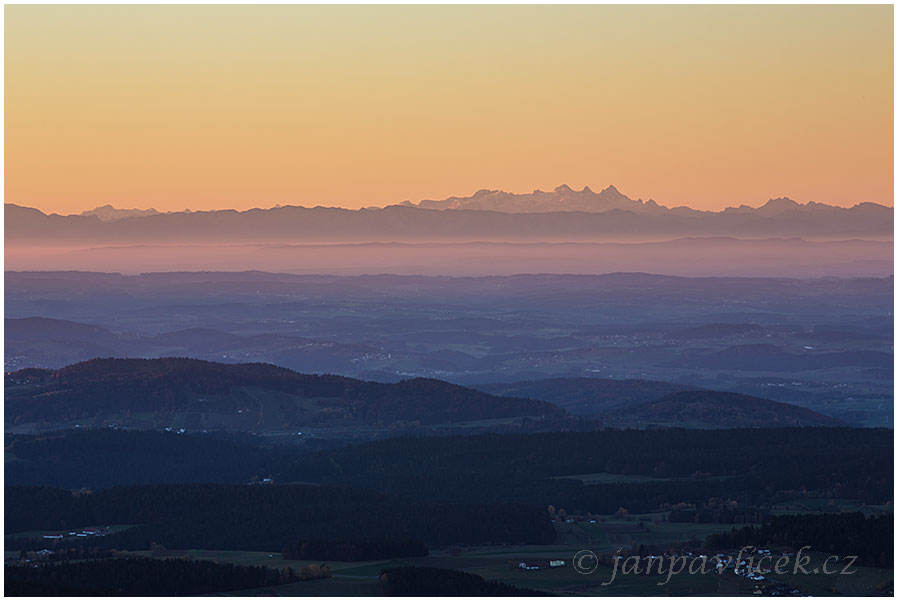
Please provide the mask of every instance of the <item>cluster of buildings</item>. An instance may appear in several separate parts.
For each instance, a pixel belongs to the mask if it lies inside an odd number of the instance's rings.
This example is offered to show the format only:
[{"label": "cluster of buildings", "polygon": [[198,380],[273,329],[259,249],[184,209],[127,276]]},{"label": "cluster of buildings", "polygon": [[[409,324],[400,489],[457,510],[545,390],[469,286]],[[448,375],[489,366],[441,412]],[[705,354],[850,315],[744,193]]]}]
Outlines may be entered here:
[{"label": "cluster of buildings", "polygon": [[39,563],[52,561],[56,559],[56,553],[48,549],[41,549],[37,551],[21,552],[16,556],[11,555],[6,557],[4,563],[5,566],[18,567],[30,565],[36,568]]},{"label": "cluster of buildings", "polygon": [[51,540],[56,540],[68,538],[85,538],[93,536],[105,536],[108,534],[108,530],[104,528],[97,528],[92,527],[88,528],[84,528],[79,530],[70,531],[66,534],[62,533],[58,534],[53,534],[43,535],[42,539]]},{"label": "cluster of buildings", "polygon": [[[719,592],[725,594],[750,593],[757,596],[806,596],[805,592],[797,587],[771,578],[772,573],[776,578],[777,573],[774,567],[785,558],[794,558],[795,554],[791,548],[773,552],[769,549],[757,549],[753,554],[738,562],[733,558],[738,556],[739,550],[729,555],[719,554],[713,557],[725,562],[719,585]],[[761,558],[767,558],[764,568],[760,563]]]},{"label": "cluster of buildings", "polygon": [[525,571],[539,570],[562,567],[566,565],[566,561],[557,559],[555,560],[524,560],[516,562],[509,562],[512,563],[517,563],[517,568]]}]

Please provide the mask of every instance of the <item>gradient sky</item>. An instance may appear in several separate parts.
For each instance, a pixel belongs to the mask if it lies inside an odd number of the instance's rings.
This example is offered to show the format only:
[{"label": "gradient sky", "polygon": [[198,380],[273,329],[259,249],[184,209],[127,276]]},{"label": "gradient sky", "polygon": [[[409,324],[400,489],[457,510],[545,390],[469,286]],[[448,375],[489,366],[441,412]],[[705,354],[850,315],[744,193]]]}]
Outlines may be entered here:
[{"label": "gradient sky", "polygon": [[6,5],[5,10],[5,200],[65,214],[108,204],[164,210],[267,207],[277,204],[332,205],[352,208],[472,193],[481,187],[523,192],[566,184],[597,189],[613,184],[630,196],[705,209],[743,204],[758,205],[777,195],[847,206],[863,201],[893,203],[893,6],[234,6],[126,6]]}]

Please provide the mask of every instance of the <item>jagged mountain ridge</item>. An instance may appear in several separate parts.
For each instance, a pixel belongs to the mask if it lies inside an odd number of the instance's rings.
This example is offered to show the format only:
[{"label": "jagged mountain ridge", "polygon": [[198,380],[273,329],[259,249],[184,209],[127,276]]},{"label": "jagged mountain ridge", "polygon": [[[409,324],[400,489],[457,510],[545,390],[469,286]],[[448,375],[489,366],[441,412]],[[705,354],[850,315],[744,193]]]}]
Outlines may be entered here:
[{"label": "jagged mountain ridge", "polygon": [[152,208],[148,209],[120,209],[108,204],[107,205],[99,206],[93,209],[84,211],[79,215],[84,216],[94,216],[105,222],[134,217],[139,217],[160,214],[157,210]]},{"label": "jagged mountain ridge", "polygon": [[[684,206],[671,207],[657,203],[654,199],[644,200],[631,198],[624,194],[614,185],[610,185],[598,192],[594,192],[588,185],[577,191],[566,184],[561,184],[551,191],[536,189],[530,193],[516,193],[495,189],[480,189],[470,196],[464,197],[454,196],[439,200],[426,199],[415,202],[408,200],[383,207],[385,209],[396,206],[440,210],[471,210],[507,213],[531,213],[576,212],[599,213],[616,210],[629,211],[637,214],[654,215],[674,213],[679,215],[726,213],[756,214],[769,216],[794,211],[850,210],[863,205],[884,206],[869,202],[861,202],[848,209],[813,201],[801,203],[787,197],[772,198],[758,208],[745,205],[727,207],[721,211],[703,211]],[[123,209],[108,204],[78,213],[60,217],[94,217],[104,222],[115,221],[126,218],[178,213],[190,214],[190,210],[161,212],[153,208],[145,209]],[[272,210],[286,208],[303,208],[326,209],[335,207],[295,205],[283,206],[279,204],[267,209],[250,209],[255,210]],[[359,210],[368,211],[383,210],[375,206]],[[30,208],[8,202],[7,206]]]},{"label": "jagged mountain ridge", "polygon": [[633,199],[622,193],[613,184],[597,193],[586,186],[581,190],[575,190],[563,184],[548,192],[537,189],[529,194],[518,194],[497,190],[483,189],[468,197],[452,197],[442,200],[423,200],[416,204],[408,201],[400,205],[436,210],[475,210],[517,213],[582,212],[591,213],[600,213],[617,210],[630,212],[641,215],[664,215],[673,214],[685,216],[708,214],[752,214],[768,217],[794,212],[810,213],[819,212],[841,212],[865,205],[883,206],[872,203],[860,203],[849,209],[812,201],[803,204],[786,197],[773,198],[757,208],[746,205],[728,207],[721,211],[702,211],[685,206],[669,207],[660,204],[653,200]]},{"label": "jagged mountain ridge", "polygon": [[[650,202],[632,201],[609,187],[599,194],[581,191],[576,211],[560,209],[564,204],[538,194],[535,207],[556,206],[554,211],[503,212],[511,206],[529,203],[513,195],[482,194],[485,209],[462,206],[453,210],[435,210],[418,206],[393,205],[379,209],[348,210],[339,208],[286,206],[242,211],[229,210],[165,213],[103,221],[95,215],[48,215],[34,208],[5,204],[5,243],[23,246],[77,246],[114,244],[193,243],[306,242],[471,241],[500,240],[556,241],[597,240],[660,240],[687,237],[711,237],[730,236],[744,238],[796,237],[813,238],[892,237],[893,208],[866,202],[849,209],[810,203],[803,205],[783,199],[774,200],[758,209],[740,207],[719,212],[703,212],[685,208],[667,209]],[[592,202],[590,195],[603,199],[595,211],[583,211],[584,203]]]},{"label": "jagged mountain ridge", "polygon": [[639,214],[664,214],[673,210],[682,214],[700,212],[686,207],[671,209],[661,206],[651,199],[646,201],[632,199],[621,193],[613,184],[595,194],[588,186],[578,191],[563,184],[548,192],[536,190],[529,194],[518,194],[497,190],[483,189],[468,197],[451,197],[444,200],[423,200],[416,204],[408,201],[402,205],[435,210],[479,210],[512,213],[586,212],[597,213],[615,210],[628,211]]}]

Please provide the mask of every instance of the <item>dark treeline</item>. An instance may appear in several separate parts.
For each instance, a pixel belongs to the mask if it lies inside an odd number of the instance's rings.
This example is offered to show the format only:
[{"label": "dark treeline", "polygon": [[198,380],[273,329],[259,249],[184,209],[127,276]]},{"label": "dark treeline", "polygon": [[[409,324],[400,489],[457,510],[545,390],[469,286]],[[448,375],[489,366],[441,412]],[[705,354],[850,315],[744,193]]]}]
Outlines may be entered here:
[{"label": "dark treeline", "polygon": [[[552,503],[570,510],[609,514],[622,505],[632,511],[652,511],[663,503],[706,503],[711,496],[736,499],[744,505],[763,506],[783,498],[810,492],[879,504],[892,498],[892,432],[887,430],[836,428],[641,431],[635,430],[392,439],[311,454],[311,460],[296,461],[281,472],[288,478],[367,487],[430,499],[493,502]],[[584,485],[576,481],[549,477],[598,472],[659,477],[658,482]]]},{"label": "dark treeline", "polygon": [[429,552],[427,545],[420,541],[410,540],[397,540],[382,538],[349,538],[333,541],[319,540],[300,540],[287,544],[282,551],[283,559],[294,560],[308,559],[347,562],[408,557],[423,557],[428,556]]},{"label": "dark treeline", "polygon": [[211,484],[121,486],[92,492],[74,493],[48,487],[6,487],[4,496],[5,508],[5,532],[10,533],[26,530],[68,529],[81,526],[100,524],[143,524],[194,516],[198,512],[216,513],[234,507],[256,507],[254,512],[275,511],[289,505],[297,509],[286,513],[299,513],[331,504],[341,505],[386,504],[392,500],[389,496],[365,490],[310,486],[226,485]]},{"label": "dark treeline", "polygon": [[[552,504],[572,512],[612,513],[622,506],[633,512],[653,511],[665,504],[689,503],[702,508],[713,496],[738,501],[740,514],[799,496],[815,495],[857,499],[874,504],[892,500],[892,431],[879,429],[805,428],[783,429],[617,431],[399,438],[321,451],[282,447],[267,448],[251,443],[154,432],[76,431],[38,437],[15,437],[6,448],[17,460],[6,462],[6,484],[51,484],[71,488],[112,486],[117,483],[212,481],[246,482],[254,476],[273,475],[276,481],[314,482],[334,486],[366,488],[431,503],[472,504]],[[659,480],[591,485],[558,476],[598,472],[653,476]],[[731,521],[724,513],[706,511],[700,521]],[[102,518],[99,523],[116,523]]]},{"label": "dark treeline", "polygon": [[52,545],[54,548],[49,554],[37,556],[35,552],[39,550],[48,551],[45,539],[32,539],[36,544],[17,549],[19,553],[19,560],[27,559],[32,561],[37,560],[42,562],[49,561],[81,560],[92,559],[103,559],[113,557],[113,551],[88,544],[79,543],[69,546],[57,543]]},{"label": "dark treeline", "polygon": [[669,512],[667,518],[669,522],[684,523],[701,523],[732,524],[755,523],[764,521],[768,513],[753,507],[744,507],[736,510],[697,509],[673,511]]},{"label": "dark treeline", "polygon": [[798,549],[809,545],[810,551],[834,554],[840,557],[857,556],[860,564],[893,569],[893,514],[869,517],[859,512],[835,514],[808,514],[775,516],[768,522],[758,526],[749,526],[708,536],[705,545],[712,550],[740,548],[744,546],[787,546]]},{"label": "dark treeline", "polygon": [[609,430],[590,432],[576,432],[391,439],[312,454],[313,460],[286,466],[287,473],[327,479],[337,472],[354,475],[370,473],[374,479],[386,474],[431,472],[437,470],[455,470],[464,465],[473,473],[527,473],[537,477],[600,472],[654,476],[662,478],[689,477],[698,472],[714,476],[743,475],[763,470],[771,478],[810,488],[823,488],[833,483],[832,473],[848,481],[860,468],[868,475],[876,468],[864,466],[874,459],[888,461],[881,471],[892,473],[892,431],[880,429],[823,428],[784,428],[776,429],[693,430]]},{"label": "dark treeline", "polygon": [[[544,544],[554,541],[555,533],[544,506],[513,504],[456,504],[423,502],[371,491],[314,486],[230,485],[201,484],[121,487],[66,497],[55,490],[8,486],[5,498],[6,533],[38,529],[59,530],[94,524],[136,524],[131,528],[102,537],[91,537],[82,543],[116,549],[147,549],[154,542],[173,549],[205,548],[268,551],[305,539],[339,540],[358,537],[360,532],[371,538],[420,540],[430,545],[495,543]],[[7,539],[7,548],[31,548],[37,544],[52,549],[52,542],[44,539]],[[57,544],[70,547],[72,539],[60,539]],[[41,507],[45,517],[35,513],[33,506]]]},{"label": "dark treeline", "polygon": [[5,572],[4,594],[8,596],[175,596],[207,594],[272,586],[298,581],[298,576],[291,570],[277,570],[256,566],[240,566],[215,562],[178,559],[159,560],[142,557],[122,557],[118,558],[70,562],[60,562],[37,566],[6,566]]},{"label": "dark treeline", "polygon": [[381,591],[387,596],[465,596],[469,597],[480,596],[548,596],[548,594],[540,591],[522,588],[495,581],[486,581],[480,576],[455,570],[426,567],[404,566],[382,570],[380,577]]},{"label": "dark treeline", "polygon": [[[531,478],[516,474],[472,474],[463,472],[445,473],[394,474],[381,480],[380,487],[407,496],[415,496],[429,502],[468,503],[472,502],[493,503],[551,504],[573,514],[595,513],[610,514],[623,507],[634,513],[656,512],[662,506],[685,502],[697,504],[705,503],[711,498],[721,496],[739,501],[744,508],[766,505],[778,500],[788,493],[765,488],[760,484],[753,486],[738,478],[663,480],[643,482],[607,482],[600,484],[585,484],[579,480],[565,479]],[[366,480],[365,485],[379,485]]]},{"label": "dark treeline", "polygon": [[278,449],[264,449],[249,436],[244,440],[224,440],[211,436],[183,435],[169,432],[108,430],[84,430],[67,431],[35,436],[9,435],[6,440],[6,452],[17,459],[5,465],[5,484],[44,485],[76,489],[83,488],[103,488],[120,485],[160,483],[203,482],[247,482],[254,476],[268,476],[279,455]]}]

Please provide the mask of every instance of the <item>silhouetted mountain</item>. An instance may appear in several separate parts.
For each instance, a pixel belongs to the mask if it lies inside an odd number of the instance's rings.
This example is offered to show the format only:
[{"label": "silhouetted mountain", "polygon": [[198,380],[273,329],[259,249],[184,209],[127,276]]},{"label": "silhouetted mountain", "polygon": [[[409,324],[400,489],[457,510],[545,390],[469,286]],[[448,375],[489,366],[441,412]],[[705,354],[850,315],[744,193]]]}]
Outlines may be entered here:
[{"label": "silhouetted mountain", "polygon": [[79,215],[84,216],[95,216],[104,222],[115,221],[120,219],[158,214],[159,212],[152,208],[148,209],[119,209],[107,204],[107,205],[97,207],[91,210],[84,211]]},{"label": "silhouetted mountain", "polygon": [[[440,210],[480,210],[517,213],[580,212],[597,213],[615,210],[629,211],[640,214],[667,214],[671,209],[659,205],[653,201],[634,200],[619,192],[615,186],[609,186],[596,194],[587,186],[578,192],[563,184],[557,187],[551,192],[536,190],[530,194],[517,194],[496,190],[480,190],[470,197],[451,197],[444,200],[423,200],[416,204],[406,202],[403,206],[416,206],[420,208]],[[677,212],[686,214],[699,212],[682,206]]]},{"label": "silhouetted mountain", "polygon": [[[659,204],[652,200],[633,199],[620,192],[615,186],[611,185],[597,193],[586,186],[581,190],[575,190],[564,184],[549,192],[535,190],[529,194],[518,194],[497,190],[483,189],[468,197],[452,197],[442,200],[423,200],[417,203],[407,201],[401,205],[437,210],[473,210],[512,213],[536,213],[569,212],[601,213],[615,210],[626,211],[643,215],[666,215],[697,216],[716,213],[696,210],[686,206],[671,208]],[[745,205],[724,209],[723,213],[753,214],[765,217],[777,216],[793,212],[807,213],[828,212],[842,213],[845,209],[812,201],[804,204],[785,197],[769,199],[765,204],[757,208]],[[874,203],[862,203],[856,206],[870,205]]]},{"label": "silhouetted mountain", "polygon": [[846,425],[835,419],[801,407],[737,393],[702,390],[690,390],[668,394],[655,400],[606,413],[604,417],[611,425],[657,425],[698,428],[762,428],[785,427],[835,427]]},{"label": "silhouetted mountain", "polygon": [[307,375],[267,364],[223,364],[191,359],[168,358],[164,359],[95,359],[56,370],[25,369],[6,375],[6,424],[79,422],[86,419],[95,425],[110,420],[128,427],[152,427],[172,423],[173,416],[190,428],[273,431],[326,425],[330,427],[416,423],[426,425],[521,417],[563,417],[565,411],[543,401],[499,397],[437,380],[418,378],[387,385],[331,375]]},{"label": "silhouetted mountain", "polygon": [[468,198],[453,198],[442,201],[425,201],[419,205],[394,205],[379,209],[346,210],[341,208],[282,206],[269,209],[231,210],[168,213],[104,221],[96,215],[51,215],[13,204],[5,204],[7,244],[36,245],[132,244],[215,241],[228,243],[258,241],[279,242],[321,241],[341,242],[419,240],[548,240],[657,239],[687,236],[751,236],[864,237],[892,235],[892,208],[865,202],[848,209],[813,203],[802,205],[786,199],[776,199],[758,209],[743,207],[717,212],[705,212],[684,208],[668,209],[650,201],[631,200],[612,186],[596,194],[587,188],[578,192],[562,185],[551,193],[536,191],[528,196],[483,190]]}]

